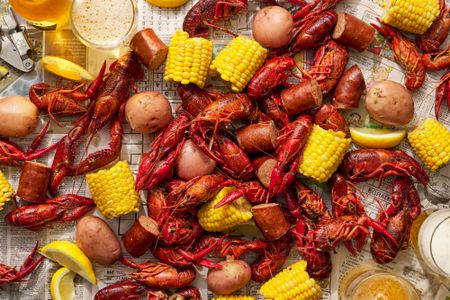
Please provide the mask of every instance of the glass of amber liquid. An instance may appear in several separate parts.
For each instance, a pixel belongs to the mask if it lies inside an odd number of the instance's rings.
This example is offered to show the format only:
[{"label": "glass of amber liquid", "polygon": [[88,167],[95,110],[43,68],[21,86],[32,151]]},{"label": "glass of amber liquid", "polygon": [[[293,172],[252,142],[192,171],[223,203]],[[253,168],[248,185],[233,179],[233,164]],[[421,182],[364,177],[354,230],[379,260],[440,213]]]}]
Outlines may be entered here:
[{"label": "glass of amber liquid", "polygon": [[52,30],[59,29],[69,22],[69,14],[72,1],[70,0],[9,0],[10,4],[16,13],[32,24],[32,25],[41,29]]}]

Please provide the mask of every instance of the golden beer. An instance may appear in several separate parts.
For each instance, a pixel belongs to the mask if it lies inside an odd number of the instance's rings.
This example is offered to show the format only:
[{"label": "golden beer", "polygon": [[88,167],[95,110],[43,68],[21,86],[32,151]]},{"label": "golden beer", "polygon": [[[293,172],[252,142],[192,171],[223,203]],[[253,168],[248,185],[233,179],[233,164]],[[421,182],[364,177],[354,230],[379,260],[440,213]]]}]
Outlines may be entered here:
[{"label": "golden beer", "polygon": [[68,22],[69,13],[72,0],[8,0],[15,12],[34,25],[38,27],[51,27],[52,30],[55,26],[60,27]]}]

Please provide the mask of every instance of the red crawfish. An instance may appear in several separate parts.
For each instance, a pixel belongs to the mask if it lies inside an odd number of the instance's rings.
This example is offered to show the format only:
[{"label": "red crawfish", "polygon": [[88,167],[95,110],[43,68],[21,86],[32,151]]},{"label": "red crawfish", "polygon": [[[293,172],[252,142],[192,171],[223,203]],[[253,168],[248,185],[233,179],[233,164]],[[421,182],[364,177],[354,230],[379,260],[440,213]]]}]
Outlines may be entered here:
[{"label": "red crawfish", "polygon": [[176,290],[175,294],[179,295],[185,298],[182,299],[184,300],[201,300],[201,296],[200,291],[196,288],[192,287],[188,286],[190,287],[179,288],[181,289]]},{"label": "red crawfish", "polygon": [[38,204],[23,206],[8,213],[5,217],[6,222],[15,226],[23,227],[35,231],[45,228],[50,222],[57,221],[67,222],[76,220],[95,208],[95,204],[92,199],[72,194],[66,194],[47,200],[43,204]]},{"label": "red crawfish", "polygon": [[96,79],[91,83],[86,92],[80,92],[80,89],[84,87],[86,83],[82,83],[73,89],[51,88],[47,83],[41,83],[33,84],[29,90],[29,96],[31,101],[41,110],[46,110],[51,118],[59,125],[59,124],[54,117],[54,114],[67,115],[81,114],[87,112],[87,108],[79,103],[91,99],[97,92],[101,86],[106,67],[106,63],[104,63]]},{"label": "red crawfish", "polygon": [[303,184],[299,180],[295,180],[295,188],[296,194],[292,191],[288,191],[282,194],[284,199],[285,199],[289,212],[294,218],[298,219],[305,218],[314,222],[319,222],[323,218],[330,218],[331,216],[322,197],[315,192],[311,189]]},{"label": "red crawfish", "polygon": [[445,0],[440,0],[440,14],[435,20],[428,30],[422,35],[418,36],[416,41],[418,46],[423,52],[427,53],[436,52],[447,37],[449,33],[450,29],[450,8],[446,6]]},{"label": "red crawfish", "polygon": [[185,135],[189,122],[189,116],[185,113],[181,113],[153,140],[150,151],[144,155],[140,163],[135,186],[136,190],[150,189],[163,181],[168,175],[172,169],[185,141]]},{"label": "red crawfish", "polygon": [[112,284],[105,287],[99,290],[94,296],[94,300],[110,300],[125,299],[125,300],[134,298],[145,297],[146,293],[146,288],[141,284],[135,281],[127,279],[128,280],[123,280]]},{"label": "red crawfish", "polygon": [[408,248],[408,243],[411,227],[413,222],[419,215],[421,211],[420,200],[418,193],[411,181],[408,177],[399,177],[394,181],[393,188],[393,192],[391,198],[392,202],[386,211],[380,211],[377,220],[383,224],[389,232],[399,244],[394,244],[384,236],[374,231],[371,243],[371,252],[374,259],[379,263],[383,264],[391,262],[397,255],[400,250]]},{"label": "red crawfish", "polygon": [[181,98],[182,102],[181,107],[186,111],[193,117],[195,117],[201,112],[218,97],[221,93],[209,91],[202,89],[198,87],[194,84],[190,84],[186,85],[180,84],[178,87],[178,92]]},{"label": "red crawfish", "polygon": [[296,64],[293,58],[288,56],[282,56],[278,57],[275,57],[267,61],[257,72],[250,81],[247,88],[247,93],[251,98],[258,99],[262,98],[269,95],[273,89],[285,81],[289,77],[293,75],[293,73],[288,71],[296,65]]},{"label": "red crawfish", "polygon": [[39,147],[49,127],[49,123],[47,123],[43,129],[37,137],[33,141],[31,145],[28,150],[24,150],[18,145],[13,142],[3,138],[0,138],[0,165],[19,166],[21,161],[28,161],[36,159],[46,154],[54,149],[59,145],[60,141],[57,142],[47,147],[38,150],[37,148]]},{"label": "red crawfish", "polygon": [[281,268],[284,264],[289,254],[291,247],[290,242],[287,236],[284,236],[278,240],[271,242],[269,247],[251,264],[251,280],[258,282],[265,282],[274,276]]},{"label": "red crawfish", "polygon": [[359,182],[373,178],[377,178],[381,179],[391,175],[404,176],[412,176],[414,177],[425,186],[429,183],[429,176],[417,161],[401,150],[369,149],[360,149],[348,152],[345,156],[340,168],[343,174],[353,182]]},{"label": "red crawfish", "polygon": [[320,107],[314,115],[314,123],[327,130],[330,129],[336,131],[342,131],[349,135],[349,130],[346,121],[344,117],[333,105],[329,104],[325,104]]},{"label": "red crawfish", "polygon": [[303,71],[304,75],[310,78],[315,78],[318,82],[323,93],[327,93],[335,87],[339,79],[342,75],[348,62],[349,53],[347,48],[332,40],[330,40],[319,48],[316,53],[314,59],[312,66],[307,72]]},{"label": "red crawfish", "polygon": [[[170,216],[165,219],[164,223],[160,223],[161,229],[161,238],[167,246],[173,245],[189,245],[193,243],[203,234],[203,230],[195,217],[187,218],[174,216]],[[164,213],[170,214],[170,209]]]},{"label": "red crawfish", "polygon": [[162,223],[167,216],[164,215],[164,210],[167,205],[168,207],[167,201],[167,197],[166,197],[164,189],[160,188],[154,188],[150,190],[148,190],[147,197],[147,204],[146,202],[148,216],[155,220],[158,224],[162,224]]},{"label": "red crawfish", "polygon": [[153,256],[162,262],[170,265],[174,267],[185,268],[191,267],[195,264],[201,265],[209,268],[213,268],[221,266],[207,259],[202,258],[210,252],[213,247],[215,247],[214,243],[207,248],[197,253],[193,253],[188,250],[182,248],[178,246],[173,247],[159,246],[154,250],[152,252]]},{"label": "red crawfish", "polygon": [[405,79],[405,86],[412,91],[419,89],[423,85],[426,74],[426,69],[422,61],[420,53],[412,42],[408,40],[405,36],[391,28],[389,25],[383,24],[380,26],[376,24],[371,24],[377,31],[385,37],[390,44],[392,50],[396,61],[406,70]]},{"label": "red crawfish", "polygon": [[220,201],[213,208],[218,208],[230,203],[242,197],[243,197],[247,200],[252,203],[260,203],[264,202],[267,198],[267,192],[265,188],[257,181],[253,180],[251,181],[247,181],[240,183],[234,180],[228,180],[221,185],[226,186],[236,186],[237,188],[229,193]]},{"label": "red crawfish", "polygon": [[247,0],[227,0],[223,1],[213,0],[200,0],[188,11],[184,19],[183,26],[183,30],[187,32],[190,37],[207,37],[208,35],[209,27],[218,27],[213,24],[237,14],[242,11],[247,10]]},{"label": "red crawfish", "polygon": [[174,289],[186,286],[192,283],[196,276],[195,268],[188,268],[180,271],[169,265],[162,263],[149,261],[141,264],[137,264],[130,260],[122,257],[121,262],[126,265],[139,271],[131,274],[131,278],[151,288],[162,289]]},{"label": "red crawfish", "polygon": [[[366,213],[363,205],[359,197],[354,190],[354,185],[349,181],[345,179],[343,175],[339,173],[335,173],[331,180],[331,197],[333,217],[337,217],[345,215],[366,216]],[[358,251],[361,252],[365,242],[367,235],[361,234],[356,240],[356,246]],[[345,242],[344,243],[348,250],[352,255],[356,255],[355,250],[351,241]]]},{"label": "red crawfish", "polygon": [[290,123],[282,129],[280,136],[278,137],[280,146],[276,150],[277,162],[271,174],[270,180],[269,193],[272,196],[277,195],[282,192],[292,183],[296,176],[300,153],[306,143],[312,124],[311,116],[305,115],[299,117],[296,121]]},{"label": "red crawfish", "polygon": [[39,242],[37,242],[31,253],[27,257],[18,271],[15,267],[11,267],[0,263],[0,286],[4,284],[9,284],[20,281],[29,274],[34,271],[44,258],[43,256],[34,261],[33,260],[38,248]]},{"label": "red crawfish", "polygon": [[449,70],[442,76],[436,90],[435,107],[435,114],[437,121],[439,118],[439,112],[442,105],[442,104],[446,98],[447,100],[447,105],[450,110],[450,70]]},{"label": "red crawfish", "polygon": [[428,53],[422,56],[422,58],[423,62],[427,69],[435,71],[446,69],[450,68],[450,44],[447,48],[439,52],[433,53]]},{"label": "red crawfish", "polygon": [[270,247],[270,243],[265,241],[259,240],[248,241],[232,236],[225,234],[220,235],[216,234],[207,234],[202,236],[195,246],[193,253],[199,253],[205,249],[209,249],[210,245],[214,245],[213,249],[211,250],[211,254],[217,255],[225,258],[229,256],[234,259],[238,259],[248,251],[256,251],[261,252]]},{"label": "red crawfish", "polygon": [[269,95],[258,100],[258,105],[262,112],[275,122],[278,127],[282,128],[286,126],[290,122],[289,117],[283,109],[282,102],[279,94],[272,91]]}]

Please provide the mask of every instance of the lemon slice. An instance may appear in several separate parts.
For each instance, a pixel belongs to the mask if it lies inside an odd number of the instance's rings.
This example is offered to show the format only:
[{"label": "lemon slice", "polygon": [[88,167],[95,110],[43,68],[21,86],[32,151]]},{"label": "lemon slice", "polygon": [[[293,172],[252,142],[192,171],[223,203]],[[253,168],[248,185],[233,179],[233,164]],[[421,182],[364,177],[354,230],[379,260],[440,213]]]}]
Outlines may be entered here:
[{"label": "lemon slice", "polygon": [[50,288],[51,294],[53,300],[74,300],[74,281],[75,273],[64,267],[56,271],[53,276],[51,282]]},{"label": "lemon slice", "polygon": [[96,279],[93,267],[90,261],[82,251],[74,243],[67,241],[55,241],[43,247],[39,251],[39,253],[78,274],[90,282],[96,285]]},{"label": "lemon slice", "polygon": [[78,82],[87,80],[90,81],[95,78],[85,69],[79,65],[72,62],[63,58],[54,56],[44,56],[41,61],[41,63],[44,69],[63,78]]},{"label": "lemon slice", "polygon": [[173,8],[181,6],[185,4],[189,0],[146,0],[151,4],[160,7],[169,8]]},{"label": "lemon slice", "polygon": [[405,136],[406,132],[405,130],[394,130],[374,128],[364,128],[350,127],[350,132],[352,141],[362,147],[373,148],[391,148],[399,145]]}]

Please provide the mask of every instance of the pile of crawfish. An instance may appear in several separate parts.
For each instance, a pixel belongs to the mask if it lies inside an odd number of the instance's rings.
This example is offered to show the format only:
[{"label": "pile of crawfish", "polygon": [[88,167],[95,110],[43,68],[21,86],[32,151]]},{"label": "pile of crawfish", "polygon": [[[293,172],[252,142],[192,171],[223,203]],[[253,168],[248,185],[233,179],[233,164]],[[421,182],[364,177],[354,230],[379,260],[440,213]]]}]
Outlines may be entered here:
[{"label": "pile of crawfish", "polygon": [[[309,275],[321,279],[329,277],[332,269],[331,254],[342,243],[353,256],[363,248],[367,238],[371,235],[370,247],[373,258],[379,263],[390,263],[400,250],[407,248],[412,221],[420,214],[421,206],[415,183],[428,184],[429,177],[418,162],[401,150],[361,149],[348,152],[338,170],[329,181],[331,192],[331,212],[321,196],[297,177],[298,163],[313,123],[327,129],[348,132],[346,121],[338,108],[330,104],[293,106],[287,100],[295,93],[312,93],[311,81],[316,81],[321,91],[320,98],[334,90],[345,70],[349,54],[348,48],[331,39],[330,35],[336,23],[336,13],[332,10],[340,0],[316,0],[312,2],[294,1],[298,9],[294,15],[295,26],[292,38],[287,47],[270,52],[269,58],[254,76],[244,93],[226,93],[211,89],[201,89],[193,85],[179,85],[178,90],[182,103],[173,120],[153,141],[149,152],[142,157],[136,180],[136,190],[146,190],[148,216],[155,220],[160,233],[155,247],[149,249],[158,262],[150,261],[139,265],[123,257],[122,263],[137,270],[129,279],[118,282],[99,291],[94,299],[129,299],[147,295],[147,299],[170,299],[167,290],[174,289],[179,299],[200,299],[199,290],[189,286],[196,277],[196,264],[216,269],[219,265],[207,256],[238,259],[251,251],[258,255],[251,265],[252,281],[265,282],[277,273],[286,261],[293,242],[306,261]],[[54,221],[74,221],[96,207],[91,199],[72,194],[58,195],[59,186],[65,177],[81,175],[105,166],[120,157],[123,136],[124,105],[135,82],[143,78],[143,73],[135,52],[130,52],[113,63],[107,73],[104,64],[96,79],[86,88],[85,83],[70,89],[54,88],[42,83],[30,87],[30,99],[56,122],[56,115],[81,114],[63,138],[51,146],[38,150],[48,125],[26,151],[8,140],[0,139],[0,163],[19,167],[22,162],[38,158],[56,149],[51,167],[50,198],[17,208],[5,215],[8,223],[32,230],[41,230]],[[274,240],[261,239],[249,240],[229,234],[205,233],[197,219],[197,207],[214,197],[225,186],[236,187],[216,206],[222,206],[242,197],[254,204],[281,203],[284,218],[291,224],[289,230]],[[426,69],[436,70],[449,67],[449,49],[439,50],[450,26],[448,9],[442,0],[441,14],[428,31],[418,39],[419,48],[428,54],[421,56],[415,45],[404,36],[387,25],[374,26],[389,41],[397,62],[406,69],[406,86],[413,91],[424,83]],[[207,36],[210,25],[247,9],[247,0],[224,2],[214,0],[200,0],[187,14],[182,28],[192,36]],[[184,143],[189,140],[218,164],[214,172],[185,181],[175,178],[173,170]],[[371,179],[381,179],[396,175],[392,189],[391,203],[387,208],[381,207],[378,217],[374,220],[367,215],[356,183]],[[109,122],[111,140],[108,148],[89,154],[80,160],[75,156],[83,140],[88,143]],[[297,64],[291,56],[306,49],[317,49],[314,61],[297,84],[288,83],[288,78],[299,80],[291,70]],[[30,257],[19,271],[9,267],[0,274],[0,283],[16,281],[27,275],[42,259],[32,263]],[[436,98],[436,116],[445,96],[450,102],[450,79],[448,71],[439,85]],[[266,182],[257,176],[258,167],[267,160],[273,160],[273,166]],[[264,132],[253,136],[251,141],[239,141],[239,133],[251,126]],[[275,132],[275,139],[268,141],[267,132]]]}]

